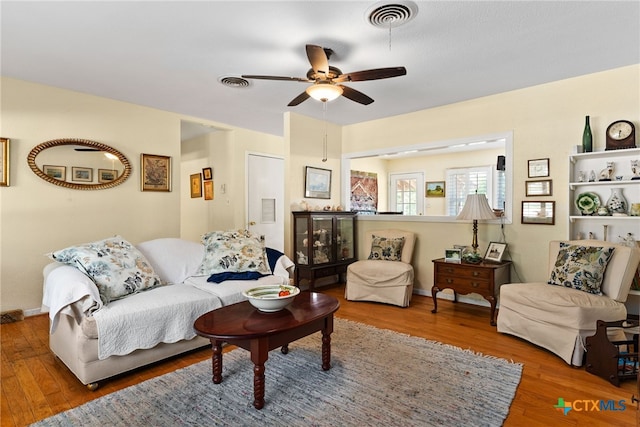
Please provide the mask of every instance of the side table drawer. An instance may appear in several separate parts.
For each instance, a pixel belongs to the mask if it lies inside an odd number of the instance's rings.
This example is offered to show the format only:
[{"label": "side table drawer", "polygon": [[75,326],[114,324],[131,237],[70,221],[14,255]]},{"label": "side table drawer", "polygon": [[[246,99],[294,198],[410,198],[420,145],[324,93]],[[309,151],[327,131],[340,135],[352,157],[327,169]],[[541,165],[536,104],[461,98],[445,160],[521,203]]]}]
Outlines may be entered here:
[{"label": "side table drawer", "polygon": [[463,277],[477,279],[489,280],[494,272],[488,269],[483,269],[471,267],[461,266],[459,264],[455,264],[447,265],[437,264],[436,270],[437,270],[436,274],[441,275],[454,275],[458,277]]},{"label": "side table drawer", "polygon": [[462,277],[439,275],[436,280],[436,285],[442,289],[449,288],[455,289],[455,291],[463,294],[468,293],[480,293],[485,294],[490,291],[490,281],[478,279],[478,280]]}]

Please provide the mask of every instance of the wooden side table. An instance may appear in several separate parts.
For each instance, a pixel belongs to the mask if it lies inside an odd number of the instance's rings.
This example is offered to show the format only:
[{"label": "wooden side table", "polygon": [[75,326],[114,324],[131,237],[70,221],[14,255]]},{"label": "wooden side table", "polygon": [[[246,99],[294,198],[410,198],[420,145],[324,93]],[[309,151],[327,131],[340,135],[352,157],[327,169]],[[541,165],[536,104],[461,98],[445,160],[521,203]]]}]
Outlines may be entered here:
[{"label": "wooden side table", "polygon": [[478,264],[445,262],[444,258],[432,260],[434,264],[434,285],[432,289],[432,297],[434,305],[433,313],[437,313],[437,300],[436,296],[437,292],[449,288],[454,291],[454,302],[457,302],[457,293],[463,294],[477,293],[484,297],[491,304],[491,310],[490,325],[495,326],[496,297],[495,293],[497,288],[502,284],[510,282],[510,271],[511,261],[506,261],[499,263],[482,262]]}]

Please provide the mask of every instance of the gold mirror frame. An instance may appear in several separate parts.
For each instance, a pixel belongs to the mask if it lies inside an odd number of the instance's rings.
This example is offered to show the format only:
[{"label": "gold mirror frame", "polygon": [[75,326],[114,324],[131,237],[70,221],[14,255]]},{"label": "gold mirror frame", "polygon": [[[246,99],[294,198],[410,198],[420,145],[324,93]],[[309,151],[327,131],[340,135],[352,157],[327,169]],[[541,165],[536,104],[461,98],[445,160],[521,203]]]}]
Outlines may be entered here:
[{"label": "gold mirror frame", "polygon": [[[44,142],[38,145],[31,150],[27,157],[27,161],[31,169],[37,176],[50,183],[67,188],[79,190],[99,190],[111,188],[122,184],[131,174],[132,169],[130,163],[126,157],[117,150],[105,144],[89,140],[68,138],[57,139]],[[78,184],[59,180],[49,176],[39,169],[35,161],[36,156],[44,150],[55,147],[65,145],[78,145],[92,148],[109,153],[117,157],[124,167],[123,173],[113,181],[105,183],[93,184]]]}]

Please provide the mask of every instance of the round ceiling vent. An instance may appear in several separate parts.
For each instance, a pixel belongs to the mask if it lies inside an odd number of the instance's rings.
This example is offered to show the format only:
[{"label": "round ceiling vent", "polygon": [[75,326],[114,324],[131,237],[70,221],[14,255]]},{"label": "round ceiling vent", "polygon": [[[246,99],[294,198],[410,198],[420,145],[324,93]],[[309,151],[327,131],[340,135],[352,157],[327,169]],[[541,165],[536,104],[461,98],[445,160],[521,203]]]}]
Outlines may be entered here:
[{"label": "round ceiling vent", "polygon": [[365,15],[368,22],[375,27],[387,29],[391,27],[396,27],[405,24],[416,16],[418,12],[418,8],[415,2],[409,1],[397,1],[395,2],[379,2],[369,8]]},{"label": "round ceiling vent", "polygon": [[218,79],[220,83],[226,86],[236,88],[245,88],[250,86],[250,82],[242,77],[232,76],[223,76]]}]

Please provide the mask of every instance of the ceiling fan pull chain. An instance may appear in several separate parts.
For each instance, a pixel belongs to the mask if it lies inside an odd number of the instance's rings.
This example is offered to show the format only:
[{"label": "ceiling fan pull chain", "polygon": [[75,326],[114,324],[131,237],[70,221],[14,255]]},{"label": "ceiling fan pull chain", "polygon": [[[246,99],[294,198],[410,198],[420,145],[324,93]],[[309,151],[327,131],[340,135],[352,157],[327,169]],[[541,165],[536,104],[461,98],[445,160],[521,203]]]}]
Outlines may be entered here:
[{"label": "ceiling fan pull chain", "polygon": [[392,24],[392,20],[389,20],[389,32],[388,36],[389,42],[389,51],[391,51],[391,38]]},{"label": "ceiling fan pull chain", "polygon": [[324,126],[323,147],[323,157],[322,162],[326,162],[327,160],[327,123],[326,118],[327,102],[323,102],[323,116]]}]

